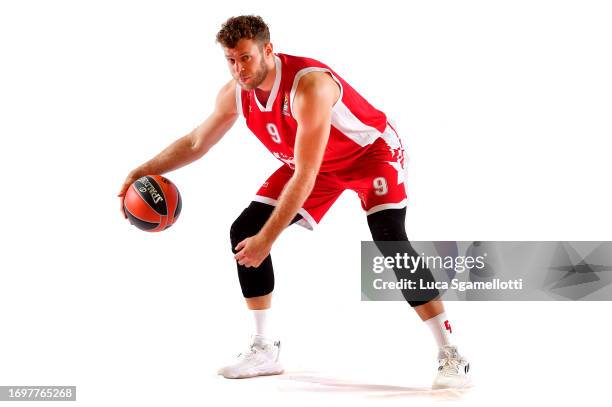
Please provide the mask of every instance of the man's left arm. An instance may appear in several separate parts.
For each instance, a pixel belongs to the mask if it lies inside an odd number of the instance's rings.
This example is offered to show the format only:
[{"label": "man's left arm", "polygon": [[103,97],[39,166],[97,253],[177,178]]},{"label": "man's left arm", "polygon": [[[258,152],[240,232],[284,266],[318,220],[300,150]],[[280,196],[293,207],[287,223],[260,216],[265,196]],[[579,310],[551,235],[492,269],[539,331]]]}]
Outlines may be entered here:
[{"label": "man's left arm", "polygon": [[294,151],[295,169],[294,174],[286,184],[270,217],[259,233],[244,240],[234,248],[238,252],[235,257],[239,264],[249,267],[258,267],[268,255],[274,242],[295,216],[311,192],[321,165],[330,132],[332,108],[340,96],[340,89],[333,79],[327,73],[319,72],[314,72],[306,75],[300,80],[293,103],[293,114],[298,124]]}]

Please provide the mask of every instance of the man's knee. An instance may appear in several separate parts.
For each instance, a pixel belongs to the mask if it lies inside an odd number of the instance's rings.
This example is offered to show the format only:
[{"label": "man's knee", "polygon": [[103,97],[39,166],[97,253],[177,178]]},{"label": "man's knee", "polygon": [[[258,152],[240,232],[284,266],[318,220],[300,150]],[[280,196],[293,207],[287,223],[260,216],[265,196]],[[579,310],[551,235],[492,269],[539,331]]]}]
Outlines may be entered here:
[{"label": "man's knee", "polygon": [[230,228],[230,238],[232,245],[232,249],[243,240],[258,233],[268,219],[274,208],[273,206],[253,201],[233,222]]},{"label": "man's knee", "polygon": [[[236,253],[234,248],[243,240],[258,233],[268,219],[274,208],[273,206],[257,202],[253,202],[235,219],[230,228],[230,238],[232,245],[232,251]],[[241,288],[244,297],[248,298],[266,295],[273,291],[274,287],[274,275],[270,256],[268,256],[258,268],[249,268],[237,264],[238,275]]]}]

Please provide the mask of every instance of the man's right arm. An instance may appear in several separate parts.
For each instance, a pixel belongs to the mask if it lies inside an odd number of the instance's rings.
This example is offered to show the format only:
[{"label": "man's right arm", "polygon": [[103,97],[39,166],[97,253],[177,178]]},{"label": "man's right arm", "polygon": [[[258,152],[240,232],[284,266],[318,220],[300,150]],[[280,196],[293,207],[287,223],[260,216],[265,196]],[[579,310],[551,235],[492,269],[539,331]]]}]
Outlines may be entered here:
[{"label": "man's right arm", "polygon": [[147,174],[156,174],[160,175],[180,168],[197,160],[207,153],[212,146],[217,143],[234,124],[238,116],[235,94],[236,90],[236,84],[233,79],[221,89],[217,96],[213,113],[202,123],[188,134],[177,140],[152,159],[144,163],[130,172],[124,182],[118,195],[121,199],[121,209],[123,213],[123,199],[126,191],[135,180]]}]

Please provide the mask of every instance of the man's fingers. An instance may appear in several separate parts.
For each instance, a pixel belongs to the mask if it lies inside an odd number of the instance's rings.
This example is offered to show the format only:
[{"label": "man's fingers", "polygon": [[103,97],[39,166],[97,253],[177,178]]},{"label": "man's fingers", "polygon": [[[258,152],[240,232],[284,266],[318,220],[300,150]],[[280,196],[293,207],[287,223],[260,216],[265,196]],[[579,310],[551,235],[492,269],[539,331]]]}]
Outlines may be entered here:
[{"label": "man's fingers", "polygon": [[247,258],[245,257],[241,257],[243,258],[238,259],[238,261],[237,261],[239,265],[249,267],[249,262]]},{"label": "man's fingers", "polygon": [[240,260],[244,258],[246,256],[245,249],[239,250],[238,246],[240,246],[240,243],[236,248],[237,252],[234,256],[234,257],[236,260]]},{"label": "man's fingers", "polygon": [[128,218],[126,213],[125,212],[124,203],[125,195],[128,189],[131,184],[130,182],[125,182],[122,186],[120,191],[117,196],[120,198],[120,209],[123,216],[126,220]]},{"label": "man's fingers", "polygon": [[237,244],[234,250],[236,251],[234,257],[236,261],[237,261],[239,265],[244,266],[248,268],[253,267],[259,267],[263,260],[259,261],[259,264],[256,264],[256,260],[252,256],[257,254],[253,253],[247,253],[247,245],[249,244],[249,240],[253,237],[248,237],[242,241]]},{"label": "man's fingers", "polygon": [[236,251],[240,251],[246,244],[247,239],[244,240],[239,243],[238,244],[235,248]]},{"label": "man's fingers", "polygon": [[122,186],[120,190],[120,191],[117,196],[120,197],[125,196],[126,193],[129,187],[132,183],[133,182],[126,181]]},{"label": "man's fingers", "polygon": [[121,212],[123,215],[126,220],[127,218],[127,214],[125,213],[124,202],[124,197],[121,197],[120,202],[120,208]]},{"label": "man's fingers", "polygon": [[[250,259],[247,256],[246,251],[244,248],[234,255],[235,259],[239,265],[247,267],[247,268],[252,266]],[[243,242],[241,242],[237,247],[237,251],[240,246],[244,246]]]}]

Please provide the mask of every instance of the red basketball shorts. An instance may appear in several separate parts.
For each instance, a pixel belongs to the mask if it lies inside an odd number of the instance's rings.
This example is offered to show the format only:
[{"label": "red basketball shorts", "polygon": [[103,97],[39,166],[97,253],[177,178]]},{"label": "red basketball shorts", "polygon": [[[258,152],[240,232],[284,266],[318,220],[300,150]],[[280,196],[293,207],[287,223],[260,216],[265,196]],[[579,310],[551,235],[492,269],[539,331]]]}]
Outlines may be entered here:
[{"label": "red basketball shorts", "polygon": [[[398,209],[407,206],[407,196],[404,181],[404,152],[401,147],[394,149],[390,148],[383,139],[378,139],[360,156],[344,169],[331,172],[322,172],[318,174],[312,191],[298,213],[304,218],[297,223],[311,230],[318,224],[332,205],[345,190],[351,190],[356,192],[360,198],[362,207],[367,215],[386,209]],[[253,200],[275,206],[283,189],[293,174],[293,170],[287,165],[283,165],[271,175],[258,191]]]}]

